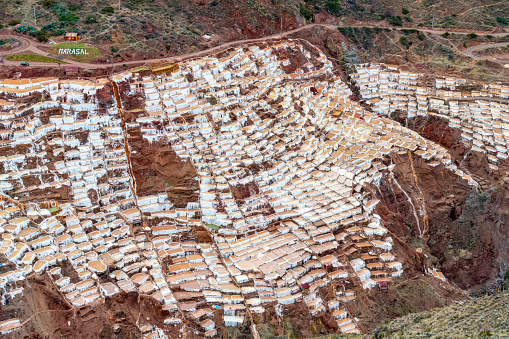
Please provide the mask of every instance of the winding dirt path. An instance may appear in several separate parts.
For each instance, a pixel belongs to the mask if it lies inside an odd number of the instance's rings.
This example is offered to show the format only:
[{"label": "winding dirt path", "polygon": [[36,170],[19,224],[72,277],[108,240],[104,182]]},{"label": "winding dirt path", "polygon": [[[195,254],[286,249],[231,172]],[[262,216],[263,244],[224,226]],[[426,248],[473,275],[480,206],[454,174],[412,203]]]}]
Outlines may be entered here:
[{"label": "winding dirt path", "polygon": [[[139,64],[146,64],[154,62],[168,61],[168,62],[181,60],[206,55],[219,50],[242,44],[264,41],[288,36],[303,30],[318,26],[333,30],[337,29],[338,25],[328,24],[309,24],[298,28],[283,32],[282,35],[276,34],[254,39],[247,39],[228,42],[214,47],[185,55],[174,56],[163,58],[158,58],[143,60],[138,60],[114,63],[93,64],[89,63],[82,63],[66,59],[64,61],[71,65],[82,67],[90,69],[104,68],[116,66]],[[47,56],[49,54],[39,48],[47,45],[34,40],[22,35],[0,35],[0,38],[16,38],[22,42],[22,46],[3,53],[6,55],[18,54],[22,52]],[[416,29],[422,32],[437,34],[445,33],[445,30],[420,28],[400,27],[395,27],[389,26],[385,27],[369,25],[359,25],[350,25],[350,27],[390,28],[398,30],[409,29]],[[500,44],[493,44],[473,46],[461,53],[472,58],[479,60],[480,57],[473,55],[469,49],[476,50],[493,47],[492,45],[498,45],[503,46],[509,43],[502,43]],[[57,63],[30,62],[30,66],[59,67]],[[479,32],[475,34],[481,35],[504,36],[508,33],[493,33]],[[20,61],[12,61],[4,60],[4,65],[11,66],[19,66]],[[456,31],[453,33],[464,35],[471,33],[469,32]],[[505,63],[502,60],[496,62]],[[447,31],[453,32],[451,29]]]},{"label": "winding dirt path", "polygon": [[504,42],[500,43],[482,44],[480,45],[472,46],[468,48],[464,51],[464,54],[469,57],[478,60],[487,60],[494,61],[496,62],[509,64],[509,60],[498,60],[491,58],[482,57],[473,53],[475,51],[491,48],[503,47],[504,46],[509,46],[509,42]]}]

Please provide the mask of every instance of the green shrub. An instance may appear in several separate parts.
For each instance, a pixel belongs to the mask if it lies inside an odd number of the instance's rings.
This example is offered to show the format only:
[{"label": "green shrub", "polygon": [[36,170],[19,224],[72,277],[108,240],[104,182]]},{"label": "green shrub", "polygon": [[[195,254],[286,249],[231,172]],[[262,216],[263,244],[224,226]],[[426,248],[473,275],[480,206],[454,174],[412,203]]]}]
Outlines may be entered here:
[{"label": "green shrub", "polygon": [[419,32],[415,29],[401,29],[400,31],[406,35],[415,33]]},{"label": "green shrub", "polygon": [[3,27],[3,24],[0,24],[0,29],[4,28]]},{"label": "green shrub", "polygon": [[493,37],[494,36],[487,34],[489,35],[486,35],[487,40],[488,39],[492,39]]},{"label": "green shrub", "polygon": [[88,16],[87,16],[84,22],[86,24],[93,24],[97,23],[97,19],[94,16],[90,15]]},{"label": "green shrub", "polygon": [[42,2],[42,6],[48,8],[50,8],[54,6],[55,4],[56,3],[52,0],[43,0]]},{"label": "green shrub", "polygon": [[468,35],[467,33],[467,38],[472,39],[474,39],[478,37],[479,36],[475,33],[469,33]]},{"label": "green shrub", "polygon": [[301,3],[299,3],[299,9],[300,13],[306,20],[310,20],[312,17],[312,12],[306,7]]},{"label": "green shrub", "polygon": [[106,14],[113,14],[114,12],[114,8],[110,6],[106,6],[108,7],[105,7],[101,9],[101,13]]},{"label": "green shrub", "polygon": [[402,18],[399,16],[394,16],[396,17],[391,17],[389,20],[389,24],[395,26],[402,26]]},{"label": "green shrub", "polygon": [[78,18],[72,13],[67,13],[59,16],[59,21],[62,22],[73,22],[78,21]]},{"label": "green shrub", "polygon": [[492,334],[489,329],[485,329],[483,330],[479,333],[479,337],[481,338],[490,337],[492,336]]},{"label": "green shrub", "polygon": [[40,31],[38,31],[35,36],[39,42],[46,42],[50,39],[49,38],[46,32]]},{"label": "green shrub", "polygon": [[352,37],[354,36],[354,32],[352,28],[352,27],[347,26],[345,27],[338,27],[338,29],[341,33],[342,34],[347,37]]},{"label": "green shrub", "polygon": [[9,25],[12,26],[14,26],[20,24],[20,20],[16,19],[13,19],[9,21]]},{"label": "green shrub", "polygon": [[362,28],[364,31],[368,36],[372,36],[373,34],[372,30],[370,29],[372,28],[366,27],[362,27]]},{"label": "green shrub", "polygon": [[400,43],[404,46],[408,48],[409,46],[409,42],[407,37],[405,36],[401,36],[399,40]]},{"label": "green shrub", "polygon": [[119,48],[115,46],[111,46],[110,49],[113,53],[120,51],[119,50]]},{"label": "green shrub", "polygon": [[68,29],[64,28],[72,24],[72,22],[52,22],[49,24],[45,25],[41,27],[41,30],[47,33],[51,36],[57,36],[65,34],[68,30]]},{"label": "green shrub", "polygon": [[402,14],[404,14],[405,15],[409,13],[409,10],[406,8],[402,8]]},{"label": "green shrub", "polygon": [[417,36],[418,39],[422,41],[425,40],[425,35],[422,33],[418,33]]},{"label": "green shrub", "polygon": [[445,38],[446,38],[450,36],[450,33],[448,32],[446,32],[440,35]]},{"label": "green shrub", "polygon": [[332,15],[338,17],[342,15],[343,9],[340,4],[339,1],[340,0],[326,0],[324,4],[324,7],[327,12]]},{"label": "green shrub", "polygon": [[499,17],[497,16],[496,18],[496,22],[502,25],[508,25],[508,20],[504,17]]}]

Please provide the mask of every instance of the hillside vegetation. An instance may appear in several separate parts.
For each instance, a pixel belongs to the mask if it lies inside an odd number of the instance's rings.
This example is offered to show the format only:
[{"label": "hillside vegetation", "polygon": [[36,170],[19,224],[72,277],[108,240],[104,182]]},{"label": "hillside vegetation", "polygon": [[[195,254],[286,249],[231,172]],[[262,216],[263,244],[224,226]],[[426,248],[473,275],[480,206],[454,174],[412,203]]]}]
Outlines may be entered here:
[{"label": "hillside vegetation", "polygon": [[490,36],[481,35],[471,38],[464,35],[450,33],[441,35],[429,33],[419,29],[406,29],[396,30],[391,28],[371,27],[355,27],[354,26],[339,26],[335,31],[319,27],[315,27],[296,33],[294,37],[303,38],[322,48],[331,57],[339,61],[340,66],[351,64],[383,62],[389,64],[396,64],[409,70],[426,73],[430,75],[443,75],[460,77],[483,81],[499,81],[506,84],[509,69],[493,62],[479,61],[465,56],[463,52],[468,46],[486,43],[495,43],[509,41],[509,36]]},{"label": "hillside vegetation", "polygon": [[308,23],[333,23],[346,26],[363,22],[378,26],[434,27],[492,31],[508,28],[509,8],[504,1],[487,0],[459,1],[435,0],[424,0],[410,3],[398,0],[185,0],[123,0],[119,2],[110,0],[29,0],[0,1],[0,9],[5,15],[0,21],[3,27],[19,25],[17,31],[34,36],[41,41],[61,38],[67,32],[73,31],[78,33],[88,42],[100,45],[119,60],[148,56],[154,57],[189,53],[227,41],[264,36],[280,32],[282,23],[284,30],[296,28]]},{"label": "hillside vegetation", "polygon": [[509,306],[509,292],[505,291],[497,294],[472,299],[456,305],[441,308],[425,312],[411,314],[385,323],[369,334],[361,335],[334,335],[318,337],[318,339],[359,338],[367,339],[394,338],[403,338],[407,339],[422,338],[444,339],[449,338],[506,338],[509,332],[509,319],[506,314]]},{"label": "hillside vegetation", "polygon": [[366,337],[371,338],[419,338],[423,337],[430,338],[483,338],[493,337],[497,338],[507,336],[509,332],[509,318],[506,313],[509,308],[509,295],[508,291],[488,296],[472,299],[463,303],[426,312],[413,314],[391,321],[386,324],[379,327],[371,334]]}]

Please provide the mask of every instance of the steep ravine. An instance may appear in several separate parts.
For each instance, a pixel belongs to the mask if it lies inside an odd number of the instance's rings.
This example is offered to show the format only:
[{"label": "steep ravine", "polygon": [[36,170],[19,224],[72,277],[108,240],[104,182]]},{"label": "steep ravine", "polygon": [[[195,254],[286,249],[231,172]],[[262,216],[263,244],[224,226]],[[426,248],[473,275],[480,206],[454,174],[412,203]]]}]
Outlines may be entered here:
[{"label": "steep ravine", "polygon": [[[509,187],[504,180],[508,163],[499,163],[499,172],[489,173],[486,155],[466,149],[461,142],[459,130],[449,127],[446,120],[435,117],[426,118],[414,118],[406,121],[409,127],[426,138],[440,144],[449,150],[455,164],[473,174],[475,180],[480,181],[481,187],[477,190],[442,166],[432,168],[420,157],[414,156],[413,161],[420,188],[424,195],[429,221],[428,237],[418,240],[413,236],[417,233],[416,222],[411,208],[406,202],[406,196],[392,185],[382,182],[380,189],[382,200],[389,210],[396,215],[401,215],[411,237],[409,244],[416,241],[426,249],[431,259],[431,264],[436,264],[448,279],[464,289],[479,290],[493,288],[500,277],[508,270],[509,256],[507,240],[509,233]],[[412,176],[408,156],[403,154],[395,154],[390,157],[395,165],[394,176],[404,191],[412,197],[414,204],[418,201],[418,191]],[[400,115],[395,120],[403,120]],[[399,228],[395,232],[404,231]]]}]

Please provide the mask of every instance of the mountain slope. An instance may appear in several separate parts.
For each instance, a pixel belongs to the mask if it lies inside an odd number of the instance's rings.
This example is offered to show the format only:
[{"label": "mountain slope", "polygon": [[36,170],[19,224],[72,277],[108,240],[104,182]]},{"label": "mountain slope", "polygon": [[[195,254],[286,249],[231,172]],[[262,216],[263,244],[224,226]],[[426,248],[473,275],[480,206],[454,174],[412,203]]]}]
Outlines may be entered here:
[{"label": "mountain slope", "polygon": [[3,26],[13,25],[17,23],[43,31],[49,39],[62,39],[65,32],[74,31],[80,33],[84,40],[102,47],[114,56],[122,60],[137,58],[185,54],[227,41],[264,36],[299,27],[307,23],[331,23],[345,26],[362,23],[379,26],[435,27],[490,31],[506,29],[509,12],[503,1],[468,1],[424,0],[412,2],[380,0],[232,0],[189,0],[185,1],[145,0],[124,0],[120,1],[104,0],[36,0],[24,1],[1,1],[0,10],[4,15]]},{"label": "mountain slope", "polygon": [[416,338],[420,337],[437,338],[466,338],[501,337],[509,334],[509,319],[507,316],[507,310],[509,306],[509,294],[507,291],[488,296],[472,299],[465,302],[431,311],[413,314],[391,321],[386,324],[379,327],[371,334],[366,337],[370,338]]}]

